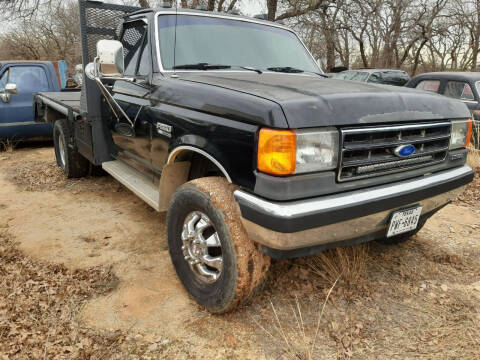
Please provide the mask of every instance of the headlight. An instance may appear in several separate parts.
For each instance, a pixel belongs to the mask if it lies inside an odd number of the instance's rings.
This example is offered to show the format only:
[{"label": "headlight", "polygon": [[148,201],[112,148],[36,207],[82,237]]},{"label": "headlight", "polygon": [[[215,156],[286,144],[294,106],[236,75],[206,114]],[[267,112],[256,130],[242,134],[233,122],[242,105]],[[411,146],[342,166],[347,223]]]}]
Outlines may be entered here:
[{"label": "headlight", "polygon": [[463,148],[468,146],[470,142],[472,131],[472,121],[473,120],[469,119],[464,120],[452,121],[451,133],[449,149],[451,150],[454,149]]},{"label": "headlight", "polygon": [[287,130],[261,129],[259,137],[257,159],[257,169],[263,172],[276,175],[287,175],[320,171],[333,169],[337,167],[339,146],[339,132],[334,128],[318,128],[320,129]]}]

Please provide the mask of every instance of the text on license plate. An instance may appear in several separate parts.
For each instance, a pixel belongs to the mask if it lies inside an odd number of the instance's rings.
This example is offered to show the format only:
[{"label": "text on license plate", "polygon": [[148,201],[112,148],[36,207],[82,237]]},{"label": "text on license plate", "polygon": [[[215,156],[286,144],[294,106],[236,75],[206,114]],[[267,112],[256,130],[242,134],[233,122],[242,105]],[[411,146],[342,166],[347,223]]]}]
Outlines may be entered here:
[{"label": "text on license plate", "polygon": [[414,230],[417,228],[418,223],[422,210],[421,206],[413,208],[407,209],[394,212],[391,218],[387,235],[387,237],[391,237],[400,234]]}]

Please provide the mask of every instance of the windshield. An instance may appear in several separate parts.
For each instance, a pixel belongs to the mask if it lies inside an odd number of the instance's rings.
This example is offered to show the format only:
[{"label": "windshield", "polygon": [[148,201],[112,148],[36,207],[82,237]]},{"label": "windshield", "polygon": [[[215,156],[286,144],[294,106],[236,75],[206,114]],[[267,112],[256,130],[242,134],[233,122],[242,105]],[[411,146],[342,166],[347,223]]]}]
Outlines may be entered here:
[{"label": "windshield", "polygon": [[175,66],[199,63],[221,65],[250,67],[263,70],[274,67],[289,67],[309,72],[321,72],[315,62],[294,33],[285,29],[250,22],[212,17],[185,15],[178,15],[177,21],[175,15],[158,15],[158,26],[160,49],[162,65],[165,70],[172,70],[174,63],[175,24],[177,22],[176,41]]}]

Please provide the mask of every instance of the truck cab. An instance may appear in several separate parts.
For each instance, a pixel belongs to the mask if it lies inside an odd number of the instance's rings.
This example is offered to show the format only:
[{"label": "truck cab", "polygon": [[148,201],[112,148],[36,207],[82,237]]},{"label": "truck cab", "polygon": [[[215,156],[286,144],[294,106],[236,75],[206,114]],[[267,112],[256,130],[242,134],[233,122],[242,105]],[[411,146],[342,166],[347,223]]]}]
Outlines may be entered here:
[{"label": "truck cab", "polygon": [[34,94],[38,92],[60,91],[65,86],[66,76],[66,66],[65,62],[27,61],[2,61],[0,64],[0,140],[42,137],[52,138],[52,128],[51,124],[39,124],[34,121],[34,110],[32,106]]},{"label": "truck cab", "polygon": [[139,9],[97,2],[80,0],[84,78],[82,94],[68,100],[61,94],[41,93],[36,96],[36,107],[40,109],[38,120],[53,123],[57,163],[68,178],[84,176],[95,166],[100,166],[156,210],[167,213],[167,237],[172,262],[183,285],[196,301],[214,313],[227,312],[246,302],[262,286],[272,259],[309,256],[330,248],[375,240],[390,244],[402,242],[420,230],[429,217],[456,197],[473,178],[473,170],[465,165],[472,124],[468,108],[462,102],[411,89],[327,79],[297,34],[281,24],[229,14],[179,9]]}]

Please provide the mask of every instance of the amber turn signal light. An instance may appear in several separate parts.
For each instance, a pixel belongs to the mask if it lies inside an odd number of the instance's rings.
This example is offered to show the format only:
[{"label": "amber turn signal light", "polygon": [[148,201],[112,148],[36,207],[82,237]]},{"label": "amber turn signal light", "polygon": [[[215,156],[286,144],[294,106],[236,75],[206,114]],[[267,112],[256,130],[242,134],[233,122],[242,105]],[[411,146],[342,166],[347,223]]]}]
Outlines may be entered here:
[{"label": "amber turn signal light", "polygon": [[470,144],[472,135],[473,121],[472,119],[469,119],[468,124],[467,136],[466,140],[465,147],[468,147]]},{"label": "amber turn signal light", "polygon": [[268,174],[279,175],[289,175],[295,173],[296,161],[296,135],[294,131],[289,130],[261,129],[259,134],[257,160],[257,166],[258,170]]}]

